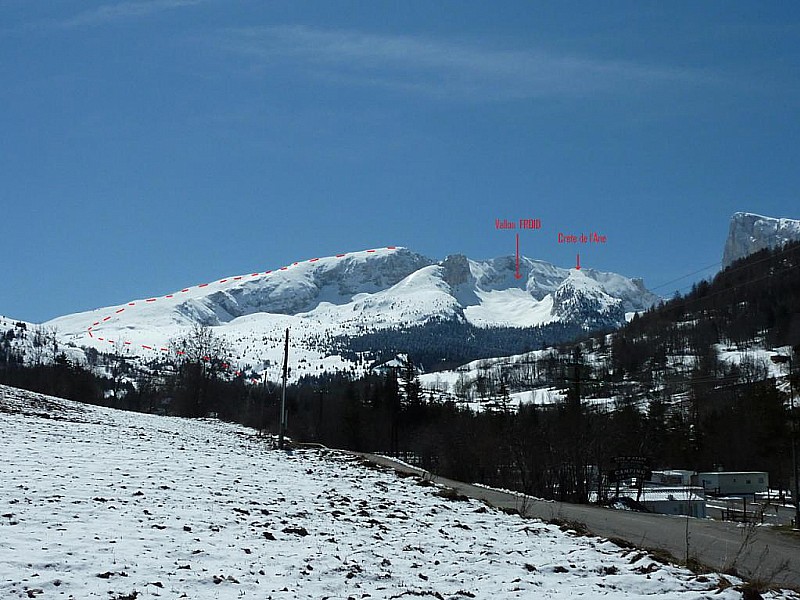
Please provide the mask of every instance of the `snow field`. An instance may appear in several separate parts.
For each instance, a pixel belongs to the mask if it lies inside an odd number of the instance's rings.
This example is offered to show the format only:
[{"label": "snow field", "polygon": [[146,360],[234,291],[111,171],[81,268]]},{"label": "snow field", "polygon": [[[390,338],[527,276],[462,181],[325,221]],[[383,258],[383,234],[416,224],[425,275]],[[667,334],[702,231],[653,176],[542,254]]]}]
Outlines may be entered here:
[{"label": "snow field", "polygon": [[[215,421],[158,417],[91,407],[0,386],[0,449],[3,459],[0,481],[0,598],[202,598],[539,598],[741,598],[732,587],[720,591],[720,576],[698,577],[686,570],[657,563],[643,552],[622,549],[601,539],[568,535],[551,525],[504,514],[474,501],[455,502],[436,495],[440,488],[421,486],[417,478],[401,478],[391,471],[366,467],[358,457],[327,450],[278,451],[249,429]],[[786,593],[767,597],[793,597]]]}]

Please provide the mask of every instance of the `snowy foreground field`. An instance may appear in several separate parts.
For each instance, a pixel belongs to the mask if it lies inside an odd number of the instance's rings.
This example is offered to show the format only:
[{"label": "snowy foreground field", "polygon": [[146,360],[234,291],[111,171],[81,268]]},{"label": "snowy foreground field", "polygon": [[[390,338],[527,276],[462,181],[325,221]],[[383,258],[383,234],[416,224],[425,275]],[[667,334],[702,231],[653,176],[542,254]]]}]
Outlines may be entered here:
[{"label": "snowy foreground field", "polygon": [[[558,527],[505,514],[476,502],[452,501],[437,495],[439,488],[363,465],[359,459],[340,453],[315,450],[279,452],[246,428],[213,421],[193,421],[128,413],[86,406],[0,386],[0,598],[102,598],[114,600],[155,598],[230,599],[307,598],[641,598],[645,597],[739,599],[738,579],[696,574],[657,562],[643,552],[621,549],[609,541],[563,533]],[[789,592],[770,592],[768,598],[794,598]]]}]

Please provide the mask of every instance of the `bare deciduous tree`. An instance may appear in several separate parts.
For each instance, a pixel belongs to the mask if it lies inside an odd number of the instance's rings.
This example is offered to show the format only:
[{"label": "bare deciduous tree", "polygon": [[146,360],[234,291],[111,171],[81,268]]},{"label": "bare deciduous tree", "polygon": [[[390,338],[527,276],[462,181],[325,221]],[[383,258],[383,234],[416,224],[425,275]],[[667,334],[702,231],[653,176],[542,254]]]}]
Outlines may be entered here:
[{"label": "bare deciduous tree", "polygon": [[210,327],[195,324],[188,333],[172,340],[169,345],[177,358],[177,371],[181,393],[178,398],[178,409],[181,414],[197,417],[204,416],[213,411],[214,403],[212,395],[214,382],[226,378],[230,365],[230,357],[233,353],[225,340],[217,336]]}]

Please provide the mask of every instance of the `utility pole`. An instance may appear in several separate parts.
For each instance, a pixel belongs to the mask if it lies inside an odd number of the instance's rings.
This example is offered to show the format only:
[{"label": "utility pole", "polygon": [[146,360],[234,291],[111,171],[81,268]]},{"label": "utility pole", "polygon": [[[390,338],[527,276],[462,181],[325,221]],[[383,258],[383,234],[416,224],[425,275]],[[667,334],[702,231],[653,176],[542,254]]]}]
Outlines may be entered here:
[{"label": "utility pole", "polygon": [[795,509],[794,527],[800,530],[800,479],[798,475],[797,447],[799,422],[795,409],[794,401],[793,374],[793,364],[791,352],[787,355],[774,355],[770,357],[772,361],[777,364],[784,364],[788,363],[789,369],[790,412],[791,445],[792,447],[792,470],[794,481],[792,493]]},{"label": "utility pole", "polygon": [[264,407],[266,403],[267,399],[267,371],[266,366],[263,375],[262,400],[260,404],[260,412],[258,424],[259,424],[259,435],[264,435],[266,427],[264,421]]},{"label": "utility pole", "polygon": [[287,383],[288,367],[288,354],[289,332],[289,328],[287,328],[285,338],[284,360],[282,382],[282,390],[279,421],[279,448],[284,449],[284,437],[286,422],[285,400]]}]

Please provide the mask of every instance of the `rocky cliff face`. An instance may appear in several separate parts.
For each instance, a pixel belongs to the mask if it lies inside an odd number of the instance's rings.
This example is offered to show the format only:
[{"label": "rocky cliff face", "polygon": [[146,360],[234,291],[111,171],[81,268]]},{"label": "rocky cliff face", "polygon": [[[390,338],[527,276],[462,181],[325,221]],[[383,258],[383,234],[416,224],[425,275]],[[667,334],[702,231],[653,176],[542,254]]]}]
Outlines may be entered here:
[{"label": "rocky cliff face", "polygon": [[776,247],[791,241],[800,240],[800,220],[767,217],[750,213],[738,212],[732,216],[728,236],[725,245],[722,263],[723,268],[726,268],[736,261],[762,249]]},{"label": "rocky cliff face", "polygon": [[293,271],[217,291],[202,298],[189,300],[178,306],[177,310],[188,317],[207,325],[218,325],[249,314],[262,313],[293,315],[312,311],[322,303],[337,305],[349,303],[359,294],[372,294],[394,286],[413,273],[432,264],[430,259],[405,249],[398,249],[392,252],[376,253],[372,256],[357,254],[336,259],[321,259],[314,263],[306,263],[296,267]]}]

